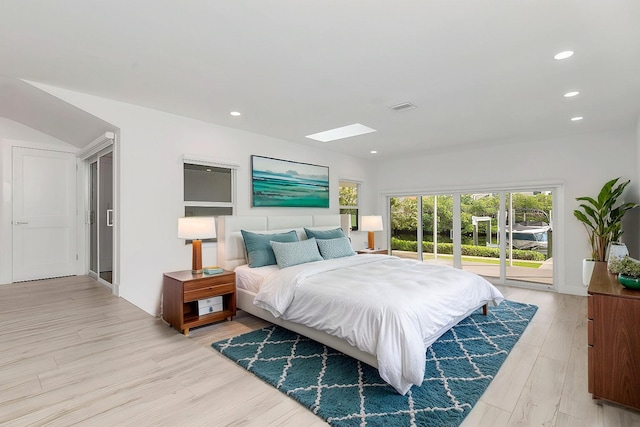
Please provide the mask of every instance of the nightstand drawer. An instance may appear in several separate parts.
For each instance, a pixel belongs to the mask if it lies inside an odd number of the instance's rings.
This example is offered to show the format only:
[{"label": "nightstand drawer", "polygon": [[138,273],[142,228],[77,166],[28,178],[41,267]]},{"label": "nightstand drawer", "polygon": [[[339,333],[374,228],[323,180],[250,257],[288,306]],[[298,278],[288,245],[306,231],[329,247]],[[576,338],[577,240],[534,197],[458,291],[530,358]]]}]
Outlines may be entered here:
[{"label": "nightstand drawer", "polygon": [[[235,283],[231,283],[229,284],[213,285],[205,288],[201,288],[190,291],[185,290],[184,295],[184,302],[189,302],[202,299],[210,298],[211,296],[235,293]],[[186,283],[185,286],[186,289]]]},{"label": "nightstand drawer", "polygon": [[205,288],[211,288],[217,286],[231,285],[235,284],[235,274],[223,274],[219,276],[205,277],[198,280],[193,280],[184,282],[184,293],[191,291],[198,290]]}]

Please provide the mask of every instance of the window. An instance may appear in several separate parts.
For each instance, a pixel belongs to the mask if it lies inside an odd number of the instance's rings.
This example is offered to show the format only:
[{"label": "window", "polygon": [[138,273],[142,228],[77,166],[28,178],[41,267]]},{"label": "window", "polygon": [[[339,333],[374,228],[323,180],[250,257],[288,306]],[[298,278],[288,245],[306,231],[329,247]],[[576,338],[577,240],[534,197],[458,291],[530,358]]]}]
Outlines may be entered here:
[{"label": "window", "polygon": [[[220,164],[204,160],[184,159],[184,209],[186,217],[195,216],[208,216],[233,215],[235,206],[235,179],[237,166]],[[217,239],[205,239],[204,242],[213,242]]]},{"label": "window", "polygon": [[347,181],[339,181],[339,214],[349,214],[351,219],[350,223],[352,231],[358,230],[358,199],[359,183]]}]

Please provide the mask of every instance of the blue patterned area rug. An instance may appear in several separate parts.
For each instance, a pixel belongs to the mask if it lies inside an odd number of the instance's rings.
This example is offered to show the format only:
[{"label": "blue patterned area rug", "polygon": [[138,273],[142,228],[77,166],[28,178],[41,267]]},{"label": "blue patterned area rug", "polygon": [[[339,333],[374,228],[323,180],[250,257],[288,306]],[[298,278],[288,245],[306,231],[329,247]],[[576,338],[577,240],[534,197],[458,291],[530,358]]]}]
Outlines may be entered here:
[{"label": "blue patterned area rug", "polygon": [[427,351],[425,378],[420,388],[414,385],[406,395],[401,396],[381,379],[376,369],[323,345],[277,326],[268,327],[212,344],[214,348],[260,378],[301,403],[333,426],[458,426],[482,395],[537,310],[536,306],[504,300],[498,307],[490,307],[488,315],[484,316],[479,310],[462,321],[436,341]]}]

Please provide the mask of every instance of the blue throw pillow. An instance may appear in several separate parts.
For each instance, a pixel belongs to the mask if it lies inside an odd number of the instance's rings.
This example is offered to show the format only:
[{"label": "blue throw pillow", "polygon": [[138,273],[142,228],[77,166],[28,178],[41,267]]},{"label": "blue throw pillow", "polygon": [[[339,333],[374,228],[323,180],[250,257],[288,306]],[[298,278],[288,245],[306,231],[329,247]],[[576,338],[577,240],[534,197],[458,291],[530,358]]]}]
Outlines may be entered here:
[{"label": "blue throw pillow", "polygon": [[321,254],[324,259],[328,259],[339,258],[349,256],[356,255],[352,248],[350,243],[347,237],[341,237],[343,238],[327,239],[317,240],[317,244],[319,248]]},{"label": "blue throw pillow", "polygon": [[346,237],[342,229],[338,228],[331,230],[315,230],[304,228],[306,234],[308,239],[315,238],[319,240],[322,239],[333,239],[337,238]]},{"label": "blue throw pillow", "polygon": [[246,250],[248,263],[249,267],[259,267],[276,264],[276,259],[269,241],[288,242],[295,242],[299,240],[297,234],[294,229],[287,233],[267,234],[262,234],[241,230]]},{"label": "blue throw pillow", "polygon": [[300,264],[317,261],[322,261],[323,257],[319,253],[315,238],[291,243],[284,243],[273,241],[271,243],[277,262],[279,268],[284,268]]}]

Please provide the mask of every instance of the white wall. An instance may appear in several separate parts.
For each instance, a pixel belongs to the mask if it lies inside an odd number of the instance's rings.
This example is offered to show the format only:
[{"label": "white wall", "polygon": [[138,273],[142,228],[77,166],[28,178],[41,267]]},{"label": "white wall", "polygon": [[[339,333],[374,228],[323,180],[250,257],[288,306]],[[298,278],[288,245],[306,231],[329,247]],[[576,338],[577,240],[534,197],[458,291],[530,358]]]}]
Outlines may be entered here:
[{"label": "white wall", "polygon": [[[488,187],[548,182],[562,183],[564,190],[561,212],[555,212],[560,218],[554,236],[556,255],[564,280],[556,284],[559,292],[575,294],[587,294],[581,280],[582,259],[589,256],[589,247],[584,227],[573,217],[573,211],[577,206],[576,197],[588,195],[595,196],[606,181],[619,176],[637,181],[638,156],[637,151],[638,137],[635,129],[620,130],[485,148],[470,149],[463,151],[411,157],[410,159],[381,161],[378,168],[378,188],[381,193],[398,191],[463,190],[473,187]],[[638,200],[636,192],[630,191],[625,194],[627,199]],[[630,235],[624,235],[625,239],[635,239]]]},{"label": "white wall", "polygon": [[50,149],[71,152],[78,152],[77,148],[69,144],[4,117],[0,117],[0,176],[2,183],[0,190],[0,284],[11,283],[12,279],[12,182],[12,147],[18,147],[41,149]]},{"label": "white wall", "polygon": [[[120,136],[116,149],[120,164],[117,173],[119,181],[119,210],[115,218],[118,223],[119,243],[119,274],[116,278],[121,296],[155,316],[159,311],[163,272],[188,269],[191,265],[191,248],[177,238],[177,218],[183,215],[183,154],[190,154],[240,166],[237,175],[237,214],[244,215],[281,214],[319,214],[338,213],[338,182],[340,178],[351,177],[364,181],[361,200],[364,212],[375,207],[375,195],[369,182],[375,178],[367,161],[346,156],[320,149],[310,149],[301,145],[132,105],[51,87],[40,86],[54,95],[120,128]],[[284,208],[251,208],[250,156],[253,154],[328,166],[330,170],[331,201],[329,209]],[[216,244],[203,244],[203,265],[216,264]]]},{"label": "white wall", "polygon": [[[631,211],[626,214],[623,223],[623,227],[625,231],[623,238],[629,250],[631,258],[632,257],[640,260],[640,208]],[[640,202],[640,116],[639,116],[636,128],[636,139],[635,172],[634,180],[629,187],[630,192],[633,196],[632,201]]]}]

